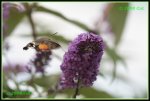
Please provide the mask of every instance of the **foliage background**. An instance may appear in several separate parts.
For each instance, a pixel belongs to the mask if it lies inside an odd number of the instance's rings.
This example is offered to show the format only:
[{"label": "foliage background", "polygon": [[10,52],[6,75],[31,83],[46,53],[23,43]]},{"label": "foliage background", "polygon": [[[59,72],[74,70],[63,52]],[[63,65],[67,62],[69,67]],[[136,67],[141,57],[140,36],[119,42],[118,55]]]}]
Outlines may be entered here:
[{"label": "foliage background", "polygon": [[[34,81],[35,82],[31,82],[33,75],[26,72],[25,67],[29,62],[34,57],[35,53],[33,50],[23,51],[22,48],[29,42],[33,40],[32,31],[30,24],[25,12],[21,13],[17,12],[15,9],[11,9],[10,16],[8,20],[8,25],[9,27],[7,31],[9,33],[3,35],[3,55],[2,59],[3,67],[3,97],[26,98],[37,98],[41,97],[46,98],[69,98],[73,95],[73,90],[71,89],[60,92],[55,92],[51,91],[55,86],[61,73],[60,66],[64,53],[67,49],[68,43],[72,40],[79,34],[83,32],[93,31],[101,35],[104,39],[106,43],[107,47],[102,60],[99,74],[96,81],[94,83],[93,87],[89,88],[84,88],[80,90],[81,95],[77,98],[147,98],[148,80],[148,14],[148,3],[146,2],[113,3],[105,2],[37,2],[38,7],[32,12],[32,16],[35,26],[37,32],[37,36],[48,36],[53,40],[61,44],[62,48],[57,50],[53,51],[52,59],[46,69],[45,75],[38,74],[34,75]],[[23,91],[25,90],[33,92],[31,96],[12,96],[8,95],[8,92],[17,91]],[[136,6],[144,7],[144,10],[128,10],[122,11],[117,8],[121,6],[129,6],[138,7]],[[29,3],[29,5],[37,6],[34,3]],[[57,34],[53,36],[49,35],[54,33],[57,32]],[[28,2],[23,4],[28,6]],[[110,23],[110,27],[106,26]],[[111,9],[108,8],[114,5]],[[17,65],[20,65],[19,70]],[[19,2],[12,2],[17,4]]]}]

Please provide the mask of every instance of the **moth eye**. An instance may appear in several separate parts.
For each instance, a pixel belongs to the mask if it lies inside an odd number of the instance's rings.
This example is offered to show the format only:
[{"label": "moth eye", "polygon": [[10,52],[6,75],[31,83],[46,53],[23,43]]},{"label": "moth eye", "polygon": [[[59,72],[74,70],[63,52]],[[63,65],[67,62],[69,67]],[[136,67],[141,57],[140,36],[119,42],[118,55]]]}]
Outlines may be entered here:
[{"label": "moth eye", "polygon": [[29,46],[33,47],[35,45],[33,43],[29,43]]}]

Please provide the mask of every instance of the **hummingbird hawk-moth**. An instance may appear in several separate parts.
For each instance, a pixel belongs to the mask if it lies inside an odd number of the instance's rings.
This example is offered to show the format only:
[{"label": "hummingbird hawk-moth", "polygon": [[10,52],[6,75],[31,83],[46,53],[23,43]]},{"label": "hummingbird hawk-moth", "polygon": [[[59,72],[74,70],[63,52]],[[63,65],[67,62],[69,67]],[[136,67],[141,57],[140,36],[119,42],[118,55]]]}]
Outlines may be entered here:
[{"label": "hummingbird hawk-moth", "polygon": [[29,47],[33,47],[34,48],[38,51],[49,51],[53,49],[59,48],[61,46],[59,44],[49,39],[49,38],[44,37],[42,38],[36,39],[35,41],[28,43],[24,48],[23,46],[23,50],[28,50]]}]

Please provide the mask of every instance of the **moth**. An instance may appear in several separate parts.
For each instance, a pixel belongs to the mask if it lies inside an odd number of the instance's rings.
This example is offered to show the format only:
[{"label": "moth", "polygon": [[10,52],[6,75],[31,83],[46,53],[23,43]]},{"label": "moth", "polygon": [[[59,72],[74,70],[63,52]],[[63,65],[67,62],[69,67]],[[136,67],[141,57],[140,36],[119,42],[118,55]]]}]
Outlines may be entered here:
[{"label": "moth", "polygon": [[34,41],[29,43],[24,47],[23,46],[23,50],[27,50],[31,47],[35,48],[37,51],[52,51],[50,50],[58,48],[61,46],[59,44],[53,41],[46,37],[41,37],[43,38],[39,38]]}]

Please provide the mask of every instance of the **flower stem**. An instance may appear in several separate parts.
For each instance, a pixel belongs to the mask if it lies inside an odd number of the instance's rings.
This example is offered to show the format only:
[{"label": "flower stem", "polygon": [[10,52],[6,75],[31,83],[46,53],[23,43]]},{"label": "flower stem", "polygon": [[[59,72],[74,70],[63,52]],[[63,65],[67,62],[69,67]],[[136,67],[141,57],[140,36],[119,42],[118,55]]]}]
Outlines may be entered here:
[{"label": "flower stem", "polygon": [[78,77],[77,84],[77,85],[75,89],[75,94],[74,92],[73,98],[76,98],[77,94],[78,96],[79,90],[79,83],[80,81]]}]

